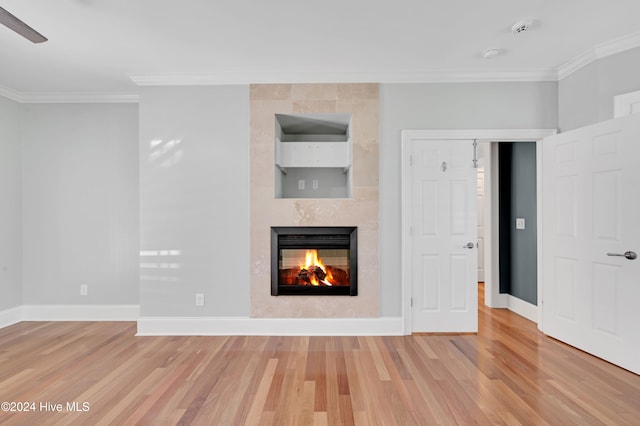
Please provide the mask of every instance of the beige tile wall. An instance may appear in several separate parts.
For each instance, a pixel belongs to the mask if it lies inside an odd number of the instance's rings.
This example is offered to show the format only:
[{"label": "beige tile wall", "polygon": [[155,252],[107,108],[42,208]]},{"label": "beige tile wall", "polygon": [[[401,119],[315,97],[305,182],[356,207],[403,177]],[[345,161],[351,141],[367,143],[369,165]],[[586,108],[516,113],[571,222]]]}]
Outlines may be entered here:
[{"label": "beige tile wall", "polygon": [[[379,317],[378,222],[378,113],[379,89],[377,84],[259,84],[250,87],[250,160],[251,260],[251,317],[306,317],[310,318]],[[353,147],[353,197],[349,199],[274,199],[274,173],[275,113],[352,113]],[[270,226],[358,226],[358,296],[271,296],[270,291]]]}]

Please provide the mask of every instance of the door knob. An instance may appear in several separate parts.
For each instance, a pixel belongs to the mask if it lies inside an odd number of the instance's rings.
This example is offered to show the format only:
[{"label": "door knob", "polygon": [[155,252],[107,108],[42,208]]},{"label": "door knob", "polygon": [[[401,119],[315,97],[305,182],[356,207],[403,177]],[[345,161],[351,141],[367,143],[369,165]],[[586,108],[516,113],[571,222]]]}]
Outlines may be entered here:
[{"label": "door knob", "polygon": [[607,256],[614,256],[625,257],[626,259],[633,260],[637,258],[637,254],[633,251],[627,251],[624,253],[607,253]]},{"label": "door knob", "polygon": [[463,247],[463,248],[472,249],[476,246],[475,245],[473,242],[469,242],[464,246]]}]

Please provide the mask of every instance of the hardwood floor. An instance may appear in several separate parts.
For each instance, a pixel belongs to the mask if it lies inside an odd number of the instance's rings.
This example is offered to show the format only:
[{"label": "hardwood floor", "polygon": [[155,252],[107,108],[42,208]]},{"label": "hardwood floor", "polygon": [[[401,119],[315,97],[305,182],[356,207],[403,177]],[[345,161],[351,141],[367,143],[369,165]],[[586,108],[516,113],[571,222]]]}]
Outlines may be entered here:
[{"label": "hardwood floor", "polygon": [[[130,322],[23,322],[0,330],[0,401],[36,403],[31,412],[0,412],[0,424],[33,425],[155,424],[252,425],[402,425],[467,424],[640,425],[640,377],[541,335],[533,323],[507,311],[481,307],[479,315],[479,335],[424,335],[386,337],[135,337],[136,325]],[[56,412],[56,404],[62,404],[62,412]]]}]

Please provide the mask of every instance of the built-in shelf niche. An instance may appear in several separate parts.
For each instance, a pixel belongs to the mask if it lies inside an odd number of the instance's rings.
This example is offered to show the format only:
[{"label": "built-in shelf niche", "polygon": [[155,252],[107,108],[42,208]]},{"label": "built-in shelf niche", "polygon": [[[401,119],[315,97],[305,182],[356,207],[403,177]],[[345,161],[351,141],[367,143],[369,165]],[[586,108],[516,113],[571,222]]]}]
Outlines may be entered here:
[{"label": "built-in shelf niche", "polygon": [[275,198],[350,198],[352,194],[352,136],[351,114],[321,113],[312,114],[275,114]]}]

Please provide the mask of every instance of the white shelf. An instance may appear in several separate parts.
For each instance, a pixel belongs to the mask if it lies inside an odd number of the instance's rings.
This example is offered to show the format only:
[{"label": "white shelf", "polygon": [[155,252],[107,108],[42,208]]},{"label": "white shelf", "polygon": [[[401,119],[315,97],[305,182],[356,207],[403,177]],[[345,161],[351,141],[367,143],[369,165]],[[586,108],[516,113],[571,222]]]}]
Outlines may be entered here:
[{"label": "white shelf", "polygon": [[350,141],[344,142],[283,142],[277,141],[278,146],[276,152],[276,164],[281,170],[293,167],[307,167],[338,168],[347,169],[351,166],[350,153]]},{"label": "white shelf", "polygon": [[275,198],[350,198],[352,185],[352,161],[351,114],[276,114],[275,125]]}]

